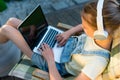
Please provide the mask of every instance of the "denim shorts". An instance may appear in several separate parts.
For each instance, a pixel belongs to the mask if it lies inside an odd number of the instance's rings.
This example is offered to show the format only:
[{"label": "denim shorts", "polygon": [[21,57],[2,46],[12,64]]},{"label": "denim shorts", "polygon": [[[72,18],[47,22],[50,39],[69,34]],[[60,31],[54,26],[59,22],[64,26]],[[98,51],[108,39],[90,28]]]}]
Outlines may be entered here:
[{"label": "denim shorts", "polygon": [[[40,55],[36,53],[33,53],[31,60],[32,60],[33,66],[36,65],[39,69],[49,72],[48,67],[48,65],[45,59]],[[63,63],[56,63],[56,66],[61,76],[69,75],[70,74],[66,71],[65,67],[65,64]]]}]

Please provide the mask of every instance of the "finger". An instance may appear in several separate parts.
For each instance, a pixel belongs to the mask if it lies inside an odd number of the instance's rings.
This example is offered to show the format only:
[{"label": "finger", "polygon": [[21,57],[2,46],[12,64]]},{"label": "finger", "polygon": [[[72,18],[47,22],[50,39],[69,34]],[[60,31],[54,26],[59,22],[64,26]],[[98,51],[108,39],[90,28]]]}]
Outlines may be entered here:
[{"label": "finger", "polygon": [[60,35],[55,38],[58,39],[61,37],[61,36]]},{"label": "finger", "polygon": [[58,34],[57,33],[56,38],[60,36],[62,34]]},{"label": "finger", "polygon": [[45,48],[49,50],[52,48],[47,44],[45,44]]},{"label": "finger", "polygon": [[61,37],[60,36],[57,40],[58,43],[62,41],[64,39]]},{"label": "finger", "polygon": [[45,44],[46,48],[49,48],[49,45],[47,44]]},{"label": "finger", "polygon": [[57,38],[55,39],[60,40],[62,36],[60,35],[62,34],[60,34],[55,37]]},{"label": "finger", "polygon": [[67,43],[65,42],[64,42],[60,45],[63,46]]},{"label": "finger", "polygon": [[44,50],[43,52],[42,48],[37,49],[40,51],[42,56],[44,56]]},{"label": "finger", "polygon": [[43,52],[42,48],[38,48],[38,51],[42,52],[40,53],[43,54]]},{"label": "finger", "polygon": [[44,45],[44,49],[42,50],[50,50],[51,49],[48,44],[44,43],[43,47]]},{"label": "finger", "polygon": [[55,37],[56,41],[60,35],[61,34],[57,34]]},{"label": "finger", "polygon": [[44,50],[45,50],[44,42],[41,46],[41,49]]},{"label": "finger", "polygon": [[44,47],[45,49],[48,48],[49,45],[45,43],[44,42]]},{"label": "finger", "polygon": [[37,49],[41,52],[44,51],[40,48]]},{"label": "finger", "polygon": [[63,46],[66,42],[66,40],[62,40],[59,44],[61,46]]}]

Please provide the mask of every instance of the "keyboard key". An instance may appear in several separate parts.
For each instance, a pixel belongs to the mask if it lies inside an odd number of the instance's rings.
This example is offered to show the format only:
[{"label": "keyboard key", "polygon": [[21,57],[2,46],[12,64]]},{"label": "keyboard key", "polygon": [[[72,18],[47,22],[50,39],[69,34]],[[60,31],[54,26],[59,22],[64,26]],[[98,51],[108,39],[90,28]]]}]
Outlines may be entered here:
[{"label": "keyboard key", "polygon": [[[55,38],[58,33],[59,32],[53,29],[50,29],[42,42],[43,43],[45,43],[48,44],[52,49],[57,41]],[[42,45],[38,46],[41,47],[41,46]]]}]

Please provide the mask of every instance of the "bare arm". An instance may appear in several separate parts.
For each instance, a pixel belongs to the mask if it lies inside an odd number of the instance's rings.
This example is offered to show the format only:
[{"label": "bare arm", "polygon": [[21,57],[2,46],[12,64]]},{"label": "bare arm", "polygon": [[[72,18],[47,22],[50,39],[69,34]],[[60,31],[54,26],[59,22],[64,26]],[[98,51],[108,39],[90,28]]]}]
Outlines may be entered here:
[{"label": "bare arm", "polygon": [[83,31],[82,24],[80,24],[76,26],[65,32],[69,33],[70,37],[72,34],[76,34],[75,33]]},{"label": "bare arm", "polygon": [[59,46],[63,46],[66,42],[70,36],[76,33],[84,31],[83,30],[82,25],[80,24],[62,33],[57,35],[56,38],[59,44]]},{"label": "bare arm", "polygon": [[82,72],[74,79],[77,80],[89,80],[91,79]]},{"label": "bare arm", "polygon": [[46,44],[43,44],[42,47],[42,49],[38,49],[42,52],[43,57],[44,57],[48,64],[49,74],[50,80],[62,80],[62,78],[59,73],[57,69],[55,64],[53,52],[51,48]]},{"label": "bare arm", "polygon": [[59,73],[57,69],[54,61],[49,61],[48,64],[49,68],[49,72],[50,80],[62,80],[62,78]]}]

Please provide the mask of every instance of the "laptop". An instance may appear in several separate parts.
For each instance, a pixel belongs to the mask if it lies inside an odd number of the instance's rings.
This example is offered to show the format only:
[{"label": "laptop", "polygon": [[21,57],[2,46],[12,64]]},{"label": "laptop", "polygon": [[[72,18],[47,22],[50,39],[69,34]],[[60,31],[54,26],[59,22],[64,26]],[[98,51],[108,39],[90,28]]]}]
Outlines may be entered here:
[{"label": "laptop", "polygon": [[39,46],[40,48],[42,43],[46,43],[53,49],[55,61],[59,63],[60,62],[60,58],[62,51],[64,47],[59,47],[57,46],[58,44],[55,38],[57,34],[59,34],[63,32],[63,31],[50,25],[48,25],[47,21],[43,12],[40,5],[38,5],[23,21],[19,26],[19,28],[18,28],[21,33],[28,44],[35,54],[36,53],[41,54],[38,50]]}]

